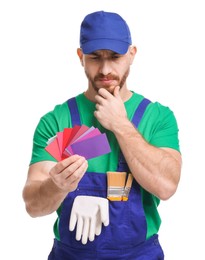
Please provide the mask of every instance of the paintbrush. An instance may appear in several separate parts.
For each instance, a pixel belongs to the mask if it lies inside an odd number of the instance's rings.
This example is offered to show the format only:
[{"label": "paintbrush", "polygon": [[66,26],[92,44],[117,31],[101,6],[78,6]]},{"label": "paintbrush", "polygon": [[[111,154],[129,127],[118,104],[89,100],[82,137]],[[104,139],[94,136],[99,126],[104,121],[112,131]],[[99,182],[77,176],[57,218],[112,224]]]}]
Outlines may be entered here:
[{"label": "paintbrush", "polygon": [[132,185],[133,177],[131,173],[129,173],[128,176],[124,190],[124,193],[122,199],[123,201],[127,201],[129,196],[130,190]]}]

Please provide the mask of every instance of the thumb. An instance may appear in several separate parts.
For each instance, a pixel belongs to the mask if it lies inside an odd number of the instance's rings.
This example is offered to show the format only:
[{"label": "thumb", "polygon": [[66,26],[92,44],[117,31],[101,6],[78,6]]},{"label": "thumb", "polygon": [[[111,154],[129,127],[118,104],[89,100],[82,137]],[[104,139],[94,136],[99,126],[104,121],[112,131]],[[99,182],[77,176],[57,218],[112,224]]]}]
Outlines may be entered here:
[{"label": "thumb", "polygon": [[109,208],[108,201],[109,200],[105,199],[104,200],[100,205],[100,210],[101,222],[106,226],[110,225],[109,224]]},{"label": "thumb", "polygon": [[120,95],[120,86],[116,86],[113,92],[113,95],[117,98],[121,98]]},{"label": "thumb", "polygon": [[77,222],[77,216],[74,211],[75,210],[72,210],[70,219],[69,224],[69,230],[72,231],[75,229],[75,226]]}]

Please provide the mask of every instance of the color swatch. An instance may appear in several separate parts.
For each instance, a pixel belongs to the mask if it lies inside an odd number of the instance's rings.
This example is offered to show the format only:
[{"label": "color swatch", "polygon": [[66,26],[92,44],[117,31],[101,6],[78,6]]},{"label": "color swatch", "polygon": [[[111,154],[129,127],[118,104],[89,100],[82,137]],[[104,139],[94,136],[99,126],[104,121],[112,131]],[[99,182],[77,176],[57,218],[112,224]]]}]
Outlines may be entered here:
[{"label": "color swatch", "polygon": [[77,125],[72,128],[65,128],[62,132],[58,132],[55,136],[49,139],[45,148],[46,151],[51,155],[58,161],[60,161],[72,155],[77,154],[82,156],[86,158],[87,160],[93,158],[106,154],[111,152],[110,146],[107,137],[105,133],[101,133],[99,129],[92,126],[90,128],[84,125],[81,126]]}]

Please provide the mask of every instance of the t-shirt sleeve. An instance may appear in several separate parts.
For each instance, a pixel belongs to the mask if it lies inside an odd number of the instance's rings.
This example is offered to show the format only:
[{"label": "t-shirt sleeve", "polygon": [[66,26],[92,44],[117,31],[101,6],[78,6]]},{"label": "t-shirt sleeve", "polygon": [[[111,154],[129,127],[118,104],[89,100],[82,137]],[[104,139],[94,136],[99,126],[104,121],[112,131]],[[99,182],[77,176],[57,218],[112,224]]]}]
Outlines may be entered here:
[{"label": "t-shirt sleeve", "polygon": [[[46,117],[42,117],[39,122],[35,130],[33,138],[33,145],[32,154],[31,158],[30,165],[37,162],[42,161],[48,160],[51,161],[57,161],[44,149],[46,148],[48,139],[56,135],[56,133],[55,128],[56,130],[55,121],[51,119],[53,118],[47,114]],[[50,121],[47,119],[50,118]]]},{"label": "t-shirt sleeve", "polygon": [[33,146],[31,158],[30,165],[37,162],[44,161],[56,161],[56,159],[51,156],[45,149],[47,145],[48,140],[53,137],[56,136],[57,132],[63,131],[63,129],[71,126],[71,122],[70,113],[68,109],[67,102],[67,101],[60,105],[56,105],[53,110],[49,112],[41,117],[37,126],[34,132],[33,141]]},{"label": "t-shirt sleeve", "polygon": [[159,147],[166,147],[174,149],[178,151],[180,151],[179,141],[178,134],[179,131],[177,121],[173,111],[170,110],[170,108],[163,106],[156,102],[156,103],[153,104],[153,113],[154,114],[150,113],[150,121],[151,119],[153,125],[151,137],[149,141],[152,145]]}]

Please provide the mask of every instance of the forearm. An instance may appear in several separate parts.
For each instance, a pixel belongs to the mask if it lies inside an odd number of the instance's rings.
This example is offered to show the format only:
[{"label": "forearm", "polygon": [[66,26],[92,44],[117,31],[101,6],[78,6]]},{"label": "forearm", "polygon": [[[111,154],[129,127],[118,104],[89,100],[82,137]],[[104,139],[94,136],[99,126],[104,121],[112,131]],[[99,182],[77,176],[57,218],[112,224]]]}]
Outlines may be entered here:
[{"label": "forearm", "polygon": [[128,121],[124,122],[113,131],[117,139],[126,160],[133,175],[136,180],[142,187],[148,191],[161,199],[167,199],[174,194],[177,187],[179,181],[181,165],[179,161],[167,151],[153,146],[147,143],[130,121],[126,120]]},{"label": "forearm", "polygon": [[39,162],[34,164],[29,167],[28,176],[23,192],[23,196],[26,206],[27,212],[33,217],[41,216],[50,214],[58,209],[61,204],[68,193],[74,191],[77,187],[79,182],[84,175],[86,171],[88,166],[85,158],[77,155],[74,155],[57,163],[47,161]]},{"label": "forearm", "polygon": [[60,190],[53,182],[51,178],[41,181],[31,181],[27,183],[23,191],[23,197],[26,205],[26,209],[30,216],[35,217],[37,217],[47,215],[52,213],[57,210],[60,205],[66,196],[67,192]]}]

